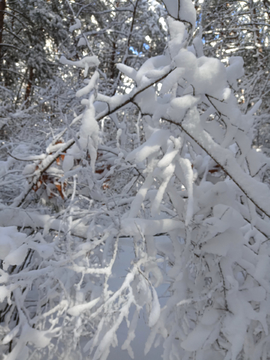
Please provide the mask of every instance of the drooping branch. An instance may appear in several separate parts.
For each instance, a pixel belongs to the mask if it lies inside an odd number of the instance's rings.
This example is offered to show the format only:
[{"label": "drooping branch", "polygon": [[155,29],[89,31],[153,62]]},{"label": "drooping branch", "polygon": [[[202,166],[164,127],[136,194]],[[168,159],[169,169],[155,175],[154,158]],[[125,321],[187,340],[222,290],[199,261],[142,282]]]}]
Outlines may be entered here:
[{"label": "drooping branch", "polygon": [[[229,150],[223,148],[218,144],[201,128],[198,134],[198,129],[199,123],[195,123],[190,113],[191,109],[186,114],[186,118],[180,122],[174,119],[163,119],[168,122],[172,123],[179,127],[203,149],[220,167],[232,180],[237,186],[258,209],[268,217],[270,218],[270,200],[269,191],[266,185],[261,184],[244,172],[239,165],[234,157],[233,153]],[[53,155],[48,155],[48,157],[42,161],[38,168],[33,175],[33,179],[26,190],[14,201],[13,205],[17,206],[21,206],[32,189],[36,184],[42,175],[54,162],[58,157],[75,143],[75,140],[70,140]],[[174,69],[174,68],[165,73],[164,75],[153,81],[149,80],[148,84],[134,89],[131,93],[122,97],[122,101],[109,106],[107,110],[105,110],[96,116],[96,120],[99,121],[127,105],[131,103],[136,104],[136,97],[147,89],[160,82],[168,76]],[[258,186],[262,188],[260,192],[264,195],[260,195],[258,200]],[[266,199],[269,199],[267,203]]]},{"label": "drooping branch", "polygon": [[[196,137],[194,127],[192,131],[192,123],[191,125],[185,120],[180,123],[174,120],[163,118],[164,120],[173,124],[179,127],[196,143],[206,152],[231,179],[252,203],[265,215],[270,218],[270,196],[268,188],[265,184],[261,184],[249,175],[244,172],[238,164],[233,155],[229,150],[223,148],[212,140],[208,134],[202,129],[200,138]],[[258,186],[263,187],[262,195],[259,195]],[[256,200],[260,196],[262,202]]]},{"label": "drooping branch", "polygon": [[[133,8],[132,19],[129,31],[127,42],[126,51],[123,58],[122,63],[125,64],[127,63],[129,48],[130,48],[130,44],[133,32],[133,28],[134,28],[136,12],[139,0],[136,0],[136,2]],[[117,87],[118,84],[121,78],[122,74],[120,71],[115,81],[114,88],[114,94],[116,93]]]},{"label": "drooping branch", "polygon": [[65,226],[64,222],[49,215],[39,214],[35,211],[27,211],[23,209],[18,209],[10,207],[0,207],[1,220],[0,221],[0,226],[16,226],[25,228],[30,227],[34,229],[41,228],[43,229],[49,225],[50,229],[61,232],[65,232],[70,231],[72,235],[83,238],[87,238],[87,234],[88,226],[81,223],[75,222],[71,223],[69,229]]},{"label": "drooping branch", "polygon": [[[189,123],[192,120],[190,116],[188,121],[183,121],[180,123],[171,119],[163,119],[168,122],[172,123],[179,127],[199,145],[220,167],[234,182],[238,187],[257,208],[268,217],[270,218],[270,205],[267,205],[266,198],[270,198],[267,186],[263,184],[259,184],[256,180],[252,178],[242,170],[229,150],[223,148],[212,140],[208,134],[202,129],[202,131],[199,138],[197,137]],[[13,206],[21,206],[32,189],[36,184],[44,172],[55,162],[58,157],[75,143],[75,140],[71,140],[62,146],[63,147],[54,154],[49,156],[44,160],[43,160],[38,169],[33,175],[33,179],[26,190],[14,201]],[[111,107],[103,112],[97,115],[96,120],[99,121],[120,109],[130,103],[136,103],[136,97],[141,93],[155,84],[161,81],[169,75],[174,69],[173,68],[161,77],[141,88],[140,87],[127,96],[123,96],[123,102]],[[263,195],[261,201],[257,201],[258,195],[257,186],[263,187]],[[214,145],[217,151],[211,151]],[[270,199],[267,203],[270,204]]]},{"label": "drooping branch", "polygon": [[[20,207],[24,202],[26,198],[33,188],[37,183],[42,175],[56,160],[60,155],[64,153],[75,144],[75,140],[73,138],[67,142],[56,152],[52,155],[48,155],[38,166],[38,169],[32,174],[33,178],[31,182],[23,193],[18,197],[13,202],[12,206]],[[141,93],[155,84],[161,81],[169,75],[174,69],[169,70],[166,74],[159,78],[154,81],[149,82],[148,84],[140,88],[140,87],[133,92],[126,96],[123,96],[123,101],[117,105],[112,106],[108,108],[108,109],[97,115],[96,120],[100,122],[103,118],[108,116],[130,103],[133,103],[136,97]]]}]

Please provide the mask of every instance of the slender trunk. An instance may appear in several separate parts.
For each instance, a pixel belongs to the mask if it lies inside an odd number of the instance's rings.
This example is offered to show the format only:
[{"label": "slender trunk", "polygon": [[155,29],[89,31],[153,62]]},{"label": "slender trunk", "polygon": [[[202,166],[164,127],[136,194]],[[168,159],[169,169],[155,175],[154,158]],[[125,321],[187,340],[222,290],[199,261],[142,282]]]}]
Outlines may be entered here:
[{"label": "slender trunk", "polygon": [[26,88],[25,95],[26,106],[29,106],[30,102],[30,99],[29,99],[31,92],[32,86],[34,75],[34,71],[33,67],[30,67],[29,70],[29,74],[27,86]]},{"label": "slender trunk", "polygon": [[4,0],[0,0],[0,43],[2,43],[2,37],[4,25],[4,13],[6,6],[6,1]]},{"label": "slender trunk", "polygon": [[117,70],[115,66],[116,58],[116,43],[117,42],[113,41],[111,54],[110,58],[109,69],[108,69],[109,76],[113,81],[116,75],[116,72]]},{"label": "slender trunk", "polygon": [[[6,6],[6,0],[0,0],[0,43],[2,43],[3,36],[4,24],[4,13]],[[1,70],[2,58],[1,51],[2,47],[0,47],[0,68]]]},{"label": "slender trunk", "polygon": [[265,66],[264,64],[263,57],[264,57],[262,53],[263,52],[261,40],[260,30],[257,24],[257,15],[255,7],[255,5],[253,2],[253,0],[251,0],[251,21],[253,24],[253,37],[254,43],[256,50],[256,54],[258,62],[258,67],[263,70]]}]

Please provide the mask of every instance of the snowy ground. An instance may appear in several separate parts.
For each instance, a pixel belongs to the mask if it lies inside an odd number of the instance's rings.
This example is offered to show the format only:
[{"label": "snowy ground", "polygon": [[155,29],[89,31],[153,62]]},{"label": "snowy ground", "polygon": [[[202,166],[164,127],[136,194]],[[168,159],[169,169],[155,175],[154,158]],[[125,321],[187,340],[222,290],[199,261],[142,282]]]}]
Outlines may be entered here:
[{"label": "snowy ground", "polygon": [[[143,359],[150,360],[161,360],[163,351],[162,346],[156,347],[158,348],[151,349],[147,355],[144,355],[144,346],[150,332],[148,327],[145,322],[143,314],[141,313],[136,332],[136,336],[131,345],[134,352],[134,360],[139,360]],[[118,289],[123,281],[123,277],[127,274],[130,264],[134,257],[133,249],[130,242],[130,239],[126,239],[125,241],[121,241],[121,247],[122,251],[118,254],[118,259],[113,269],[114,276],[110,284],[110,288],[114,290]],[[122,323],[117,333],[118,337],[119,345],[115,348],[111,348],[111,351],[108,360],[127,360],[131,359],[126,350],[121,350],[121,347],[127,336],[127,327],[126,323]],[[161,295],[166,291],[166,286],[163,285],[158,288],[158,294]],[[161,304],[162,306],[162,299],[160,299]]]}]

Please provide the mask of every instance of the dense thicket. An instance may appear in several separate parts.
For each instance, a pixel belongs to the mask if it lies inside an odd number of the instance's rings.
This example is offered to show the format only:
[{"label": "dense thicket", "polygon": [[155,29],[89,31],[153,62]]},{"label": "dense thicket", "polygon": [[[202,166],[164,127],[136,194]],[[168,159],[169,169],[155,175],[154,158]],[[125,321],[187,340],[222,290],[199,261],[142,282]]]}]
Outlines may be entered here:
[{"label": "dense thicket", "polygon": [[262,146],[266,152],[269,146],[269,96],[270,92],[269,73],[270,62],[269,33],[270,7],[270,2],[261,0],[240,1],[206,0],[202,6],[200,18],[203,36],[205,40],[205,53],[210,56],[215,56],[222,60],[227,64],[230,57],[235,56],[242,56],[244,63],[244,74],[239,74],[242,83],[233,85],[234,91],[238,90],[237,85],[241,85],[238,94],[238,102],[243,105],[241,107],[245,114],[253,104],[260,99],[264,100],[256,118],[256,135],[253,142],[258,146]]},{"label": "dense thicket", "polygon": [[[0,235],[0,352],[5,360],[48,359],[107,359],[112,348],[118,345],[119,327],[126,321],[128,330],[121,348],[123,356],[134,356],[132,346],[139,318],[143,317],[150,331],[144,350],[146,355],[154,346],[162,345],[164,359],[229,360],[261,360],[270,358],[269,337],[269,280],[270,192],[267,184],[270,159],[252,143],[267,145],[266,125],[269,117],[268,104],[268,1],[215,1],[167,0],[163,2],[133,1],[2,1],[0,5],[1,92]],[[119,255],[128,243],[135,255],[128,255],[128,269],[124,269],[116,287],[112,285],[116,274]]]}]

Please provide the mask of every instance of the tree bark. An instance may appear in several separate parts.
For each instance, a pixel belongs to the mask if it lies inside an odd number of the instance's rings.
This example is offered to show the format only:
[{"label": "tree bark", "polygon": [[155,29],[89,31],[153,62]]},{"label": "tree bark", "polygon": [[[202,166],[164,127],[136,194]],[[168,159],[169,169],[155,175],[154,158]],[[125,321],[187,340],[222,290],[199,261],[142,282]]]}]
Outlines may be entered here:
[{"label": "tree bark", "polygon": [[29,70],[29,74],[28,81],[25,93],[25,96],[26,106],[29,106],[30,101],[29,100],[29,99],[31,92],[33,80],[34,75],[34,71],[33,67],[30,67]]},{"label": "tree bark", "polygon": [[[6,0],[0,0],[0,43],[2,43],[3,34],[4,26],[4,14],[6,6]],[[1,57],[2,57],[1,52],[1,46],[0,49],[0,70],[1,68],[1,62],[2,64]]]}]

